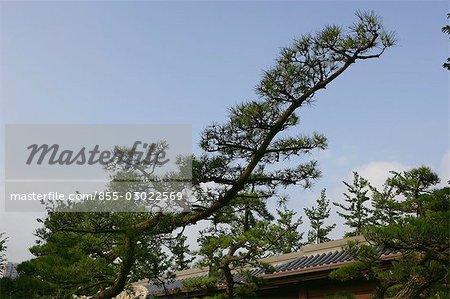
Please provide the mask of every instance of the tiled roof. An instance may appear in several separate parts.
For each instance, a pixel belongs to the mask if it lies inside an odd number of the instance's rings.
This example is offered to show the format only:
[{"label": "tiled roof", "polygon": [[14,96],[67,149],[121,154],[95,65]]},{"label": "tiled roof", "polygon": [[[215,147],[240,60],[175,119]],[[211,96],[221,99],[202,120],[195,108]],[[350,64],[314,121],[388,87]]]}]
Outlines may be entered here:
[{"label": "tiled roof", "polygon": [[[275,267],[274,273],[282,272],[324,265],[343,262],[348,261],[352,259],[345,251],[341,250],[332,252],[313,255],[300,257],[288,262]],[[188,278],[185,279],[177,280],[166,284],[166,289],[171,290],[181,288],[183,287],[183,281],[190,279]],[[147,287],[150,293],[159,292],[164,291],[165,288],[154,285],[150,285]],[[256,269],[251,271],[250,270],[251,275],[259,276],[264,274],[264,271],[261,269]],[[237,274],[233,277],[236,282],[242,281],[245,278],[241,275]],[[201,276],[197,276],[198,278],[202,277],[206,277],[206,274]]]},{"label": "tiled roof", "polygon": [[[341,248],[343,243],[334,241],[337,245],[327,247],[327,244],[312,245],[311,247],[318,249],[313,251],[306,248],[298,257],[292,258],[288,261],[284,261],[282,255],[278,260],[283,260],[283,262],[278,264],[276,259],[271,258],[270,263],[274,266],[275,270],[272,274],[265,274],[262,269],[255,269],[250,272],[252,275],[265,277],[276,276],[282,276],[286,274],[290,271],[296,271],[321,270],[314,268],[330,265],[328,266],[338,265],[353,260],[352,256],[350,255]],[[181,276],[178,280],[168,283],[165,286],[167,290],[173,290],[183,288],[183,282],[193,277],[199,278],[207,276],[207,271],[199,272],[196,276],[185,277]],[[164,288],[154,285],[146,285],[150,293],[159,293],[164,291]],[[235,274],[233,279],[237,282],[241,281],[245,278],[241,275]],[[390,255],[394,253],[390,251],[386,251],[382,255]],[[313,254],[318,251],[319,253]]]},{"label": "tiled roof", "polygon": [[[167,283],[165,286],[167,290],[171,290],[180,289],[183,287],[183,281],[188,280],[186,279],[182,280],[176,280],[172,282]],[[149,285],[147,287],[149,294],[161,292],[165,291],[163,286]]]},{"label": "tiled roof", "polygon": [[[291,271],[296,270],[309,268],[313,268],[328,265],[339,264],[353,260],[352,256],[344,250],[340,249],[332,252],[325,253],[308,256],[301,257],[287,263],[283,264],[276,268],[276,270],[274,273]],[[388,256],[396,253],[390,250],[385,250],[381,256]]]},{"label": "tiled roof", "polygon": [[315,267],[325,265],[336,263],[339,263],[351,260],[353,258],[349,254],[342,250],[337,251],[301,257],[294,260],[290,262],[283,264],[277,268],[275,272],[281,272],[299,269],[311,267]]}]

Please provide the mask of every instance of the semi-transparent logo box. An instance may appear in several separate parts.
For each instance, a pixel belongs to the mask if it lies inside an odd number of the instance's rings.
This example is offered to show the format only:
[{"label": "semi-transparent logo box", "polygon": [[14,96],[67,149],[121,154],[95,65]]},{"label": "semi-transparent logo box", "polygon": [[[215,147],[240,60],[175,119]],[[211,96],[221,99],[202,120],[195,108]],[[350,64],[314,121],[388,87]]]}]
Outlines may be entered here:
[{"label": "semi-transparent logo box", "polygon": [[72,212],[181,212],[190,210],[192,169],[191,165],[192,151],[191,125],[21,125],[6,125],[5,188],[5,210],[13,212],[59,211]]}]

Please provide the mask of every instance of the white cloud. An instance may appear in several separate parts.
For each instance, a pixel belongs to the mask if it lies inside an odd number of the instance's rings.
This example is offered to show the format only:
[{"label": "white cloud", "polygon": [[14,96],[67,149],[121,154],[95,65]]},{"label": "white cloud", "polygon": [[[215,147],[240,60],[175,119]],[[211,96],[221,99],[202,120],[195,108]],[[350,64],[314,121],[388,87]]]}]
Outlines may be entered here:
[{"label": "white cloud", "polygon": [[380,188],[388,177],[391,175],[389,171],[394,171],[399,172],[404,171],[410,168],[410,167],[399,162],[395,161],[375,161],[361,166],[355,169],[361,176],[369,181],[374,187]]},{"label": "white cloud", "polygon": [[[355,170],[363,177],[371,182],[373,186],[379,187],[383,184],[387,177],[391,176],[390,175],[389,171],[394,171],[398,172],[407,170],[412,168],[409,166],[401,163],[397,161],[374,161],[356,168]],[[446,185],[450,178],[450,149],[444,155],[441,160],[439,168],[432,167],[432,169],[438,173],[441,179],[441,184]]]}]

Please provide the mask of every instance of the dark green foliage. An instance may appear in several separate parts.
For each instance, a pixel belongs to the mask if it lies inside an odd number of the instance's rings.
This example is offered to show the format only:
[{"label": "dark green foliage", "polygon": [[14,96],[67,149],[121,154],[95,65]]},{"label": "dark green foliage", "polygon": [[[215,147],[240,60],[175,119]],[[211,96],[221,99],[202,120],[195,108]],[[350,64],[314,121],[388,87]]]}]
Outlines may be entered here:
[{"label": "dark green foliage", "polygon": [[173,239],[170,245],[171,251],[173,255],[174,261],[176,266],[176,270],[183,270],[189,268],[190,263],[194,260],[194,257],[188,257],[191,253],[190,249],[189,251],[189,246],[185,244],[187,237],[181,234],[178,234],[176,238]]},{"label": "dark green foliage", "polygon": [[[448,293],[448,279],[450,267],[450,257],[449,253],[450,243],[449,227],[450,188],[446,187],[438,189],[433,189],[440,179],[427,167],[421,167],[401,173],[394,173],[393,177],[387,180],[386,186],[392,187],[398,198],[389,199],[395,203],[387,205],[396,213],[396,217],[384,222],[384,225],[374,225],[364,228],[363,233],[369,244],[349,244],[347,250],[355,256],[357,261],[340,268],[332,273],[332,277],[343,280],[365,277],[378,281],[377,297],[410,298],[438,298],[439,294]],[[388,270],[386,270],[386,263],[379,257],[386,248],[400,254],[392,263]]]},{"label": "dark green foliage", "polygon": [[[130,274],[130,280],[135,281],[145,278],[158,280],[174,270],[171,266],[176,263],[161,248],[164,244],[169,248],[176,242],[168,235],[151,236],[142,234],[138,236],[131,231],[124,231],[120,233],[110,233],[111,228],[128,228],[130,223],[136,223],[151,215],[144,213],[68,213],[59,212],[50,214],[44,221],[45,228],[38,230],[37,235],[40,239],[36,245],[29,250],[37,257],[19,265],[26,275],[38,280],[43,284],[48,284],[58,297],[77,295],[85,295],[94,294],[99,290],[113,283],[120,269],[117,259],[126,260],[128,257],[126,251],[132,245],[133,247],[135,265]],[[92,234],[88,233],[92,229],[100,229],[104,232]],[[66,223],[70,223],[71,232],[64,228]],[[132,239],[137,240],[133,246]],[[78,233],[85,230],[87,233]]]},{"label": "dark green foliage", "polygon": [[21,298],[19,299],[28,298],[56,298],[55,296],[62,299],[65,298],[72,298],[59,292],[55,287],[50,284],[28,275],[22,272],[19,277],[14,279],[8,278],[0,278],[0,298],[4,299],[9,298]]},{"label": "dark green foliage", "polygon": [[393,187],[398,195],[400,194],[404,196],[406,200],[403,200],[401,210],[405,213],[414,213],[418,216],[423,216],[425,213],[425,209],[424,205],[426,204],[427,198],[422,195],[430,193],[430,187],[436,185],[440,180],[438,176],[429,168],[424,166],[399,174],[401,173],[391,172],[395,175],[386,181],[386,185]]},{"label": "dark green foliage", "polygon": [[302,245],[303,233],[299,233],[298,230],[301,224],[303,224],[301,217],[296,220],[295,221],[295,217],[297,213],[284,207],[283,209],[277,209],[277,215],[276,222],[272,223],[270,227],[272,233],[276,240],[276,241],[270,250],[271,254],[275,255],[280,254],[284,254],[300,250]]},{"label": "dark green foliage", "polygon": [[352,185],[346,182],[342,182],[346,185],[349,193],[344,193],[346,205],[339,203],[332,203],[346,212],[337,212],[337,214],[346,220],[345,224],[352,229],[350,232],[346,233],[346,236],[353,236],[361,234],[363,228],[370,223],[370,211],[368,204],[370,199],[368,193],[370,190],[370,185],[368,181],[361,177],[357,172],[353,172],[354,179]]},{"label": "dark green foliage", "polygon": [[190,278],[183,281],[183,286],[186,290],[191,291],[197,291],[202,290],[214,292],[216,284],[219,282],[219,277],[216,275],[211,275],[207,277],[200,277]]},{"label": "dark green foliage", "polygon": [[385,225],[394,223],[399,220],[401,213],[401,204],[395,199],[397,194],[393,186],[386,184],[384,184],[381,191],[371,186],[370,188],[372,192],[372,203],[371,211],[372,215],[369,222],[373,225]]},{"label": "dark green foliage", "polygon": [[[248,267],[255,268],[261,268],[268,272],[273,271],[272,267],[259,259],[280,253],[286,253],[300,249],[302,236],[298,231],[298,226],[302,223],[300,219],[294,220],[295,213],[285,208],[277,210],[278,220],[267,211],[265,199],[255,194],[250,193],[243,197],[235,200],[226,208],[214,215],[211,226],[202,231],[198,241],[201,247],[199,253],[202,258],[198,264],[209,268],[209,277],[217,281],[222,281],[227,285],[227,297],[247,298],[257,290],[263,281],[249,273]],[[233,276],[237,272],[243,277],[242,281],[234,281]]]},{"label": "dark green foliage", "polygon": [[336,224],[328,225],[330,226],[325,225],[325,221],[330,215],[330,210],[329,205],[330,201],[326,199],[326,189],[322,189],[320,197],[316,202],[316,206],[309,208],[304,208],[305,213],[309,220],[311,229],[308,233],[308,243],[313,244],[317,244],[331,240],[327,236],[336,226]]}]

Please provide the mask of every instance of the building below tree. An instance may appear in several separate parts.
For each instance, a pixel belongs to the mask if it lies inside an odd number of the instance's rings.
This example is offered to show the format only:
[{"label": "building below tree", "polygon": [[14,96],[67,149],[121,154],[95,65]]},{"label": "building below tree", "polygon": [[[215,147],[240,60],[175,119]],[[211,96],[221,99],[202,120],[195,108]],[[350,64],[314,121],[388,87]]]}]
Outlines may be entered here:
[{"label": "building below tree", "polygon": [[[347,282],[342,282],[329,278],[330,272],[352,261],[353,257],[343,250],[348,241],[357,239],[363,241],[363,237],[355,237],[304,246],[300,251],[281,255],[264,259],[263,261],[273,266],[275,271],[266,274],[262,269],[250,269],[251,274],[263,280],[261,287],[256,292],[257,298],[295,298],[299,299],[324,298],[354,298],[359,299],[372,298],[376,287],[376,282],[371,280],[354,280]],[[150,284],[143,282],[138,283],[138,285],[147,287],[149,298],[200,298],[226,292],[226,287],[224,283],[218,282],[211,285],[194,288],[188,286],[190,281],[208,277],[208,268],[193,268],[175,272],[175,280],[160,285]],[[399,254],[394,252],[384,252],[381,259],[388,265]],[[236,273],[233,278],[237,286],[243,281],[244,277]]]}]

